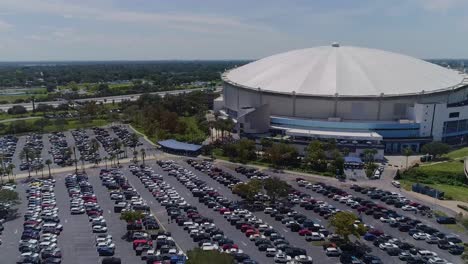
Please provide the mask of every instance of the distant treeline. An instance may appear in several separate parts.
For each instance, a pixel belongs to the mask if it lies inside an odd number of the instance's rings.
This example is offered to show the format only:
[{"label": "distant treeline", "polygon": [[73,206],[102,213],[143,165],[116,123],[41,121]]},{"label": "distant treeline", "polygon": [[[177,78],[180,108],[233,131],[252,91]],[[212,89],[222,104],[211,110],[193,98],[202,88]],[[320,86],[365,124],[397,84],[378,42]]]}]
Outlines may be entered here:
[{"label": "distant treeline", "polygon": [[71,82],[82,83],[90,83],[109,82],[125,80],[143,79],[151,82],[156,86],[174,86],[195,81],[206,81],[206,82],[219,80],[221,73],[228,69],[245,64],[247,61],[151,61],[146,62],[91,62],[47,63],[0,63],[0,87],[31,86],[36,86],[43,85],[49,87],[60,85],[66,85]]}]

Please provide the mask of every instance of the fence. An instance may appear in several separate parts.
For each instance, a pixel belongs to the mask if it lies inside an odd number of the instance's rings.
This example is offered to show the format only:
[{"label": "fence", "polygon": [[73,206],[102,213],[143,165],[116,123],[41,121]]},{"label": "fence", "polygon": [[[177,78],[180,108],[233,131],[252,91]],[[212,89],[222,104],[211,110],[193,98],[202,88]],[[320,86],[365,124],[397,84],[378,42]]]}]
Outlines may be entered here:
[{"label": "fence", "polygon": [[418,183],[416,183],[412,185],[412,191],[426,195],[430,196],[434,198],[441,199],[444,197],[444,192],[438,190]]}]

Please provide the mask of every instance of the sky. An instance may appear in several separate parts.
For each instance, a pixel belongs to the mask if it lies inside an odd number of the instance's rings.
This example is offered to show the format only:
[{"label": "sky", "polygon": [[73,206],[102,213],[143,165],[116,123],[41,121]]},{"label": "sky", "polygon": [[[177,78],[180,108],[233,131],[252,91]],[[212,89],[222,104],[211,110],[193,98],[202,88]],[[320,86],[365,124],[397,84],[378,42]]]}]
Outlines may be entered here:
[{"label": "sky", "polygon": [[290,50],[331,44],[336,41],[343,45],[360,46],[388,50],[420,58],[468,58],[468,0],[174,0],[0,0],[0,61],[99,60],[228,59],[256,59]]}]

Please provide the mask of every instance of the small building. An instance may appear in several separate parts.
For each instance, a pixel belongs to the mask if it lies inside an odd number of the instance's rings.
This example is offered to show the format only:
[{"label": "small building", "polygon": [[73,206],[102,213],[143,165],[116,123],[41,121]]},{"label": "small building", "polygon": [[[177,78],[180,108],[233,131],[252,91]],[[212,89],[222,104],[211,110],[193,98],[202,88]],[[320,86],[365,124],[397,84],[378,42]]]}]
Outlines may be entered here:
[{"label": "small building", "polygon": [[194,144],[183,142],[178,141],[173,139],[169,139],[169,140],[158,141],[158,145],[160,146],[163,151],[179,155],[194,156],[195,156],[199,155],[202,147],[201,145]]}]

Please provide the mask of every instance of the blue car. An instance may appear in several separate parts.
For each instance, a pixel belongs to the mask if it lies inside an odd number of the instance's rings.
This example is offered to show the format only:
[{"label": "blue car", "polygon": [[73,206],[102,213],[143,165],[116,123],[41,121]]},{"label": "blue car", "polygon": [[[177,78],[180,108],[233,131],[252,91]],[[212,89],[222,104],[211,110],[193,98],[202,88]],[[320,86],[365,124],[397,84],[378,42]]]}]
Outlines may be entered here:
[{"label": "blue car", "polygon": [[114,254],[114,248],[106,247],[99,247],[98,249],[97,247],[97,251],[99,255],[100,256],[113,256]]},{"label": "blue car", "polygon": [[378,237],[370,233],[366,233],[364,236],[364,239],[367,241],[373,241]]}]

